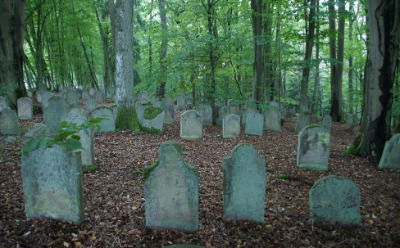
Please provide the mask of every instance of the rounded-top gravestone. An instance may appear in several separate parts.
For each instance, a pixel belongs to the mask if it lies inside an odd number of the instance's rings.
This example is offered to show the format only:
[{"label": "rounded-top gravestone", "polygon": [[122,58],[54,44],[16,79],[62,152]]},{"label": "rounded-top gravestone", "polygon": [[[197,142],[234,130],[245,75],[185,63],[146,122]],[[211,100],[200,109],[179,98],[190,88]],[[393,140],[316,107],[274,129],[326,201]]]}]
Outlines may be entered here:
[{"label": "rounded-top gravestone", "polygon": [[202,118],[200,114],[197,111],[193,110],[189,110],[184,112],[181,116],[180,121],[180,137],[184,139],[197,139],[202,137],[202,127],[203,129],[202,122]]},{"label": "rounded-top gravestone", "polygon": [[22,97],[17,100],[18,118],[22,120],[31,120],[33,117],[33,110],[32,99],[28,97]]},{"label": "rounded-top gravestone", "polygon": [[4,108],[0,113],[0,133],[3,134],[13,135],[17,135],[19,131],[19,127],[18,122],[17,115],[15,111],[8,108]]}]

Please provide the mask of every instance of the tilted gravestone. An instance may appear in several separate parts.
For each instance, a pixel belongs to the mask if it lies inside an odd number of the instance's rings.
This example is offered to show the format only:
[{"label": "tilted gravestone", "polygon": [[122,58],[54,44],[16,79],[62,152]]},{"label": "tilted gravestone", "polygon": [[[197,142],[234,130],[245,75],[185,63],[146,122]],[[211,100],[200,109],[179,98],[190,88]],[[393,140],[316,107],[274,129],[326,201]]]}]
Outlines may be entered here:
[{"label": "tilted gravestone", "polygon": [[[83,167],[84,166],[93,165],[93,156],[94,152],[93,148],[94,130],[87,128],[89,129],[80,130],[77,135],[80,137],[80,141],[82,146],[81,155],[81,159]],[[79,125],[83,125],[88,123],[88,119],[87,114],[84,110],[78,108],[74,108],[69,111],[65,118],[65,121]]]},{"label": "tilted gravestone", "polygon": [[303,129],[300,133],[298,137],[297,154],[297,166],[301,168],[309,169],[314,170],[328,170],[328,163],[330,151],[330,134],[328,130],[323,127],[316,125],[312,125]]},{"label": "tilted gravestone", "polygon": [[325,115],[322,120],[321,125],[327,129],[327,130],[331,130],[332,124],[332,119],[330,115]]},{"label": "tilted gravestone", "polygon": [[318,180],[312,187],[309,193],[309,204],[311,220],[315,223],[335,224],[344,225],[361,225],[360,204],[360,193],[358,188],[352,180],[339,176],[331,175],[330,176],[324,177]]},{"label": "tilted gravestone", "polygon": [[184,112],[181,116],[180,121],[180,137],[184,139],[197,139],[202,137],[202,118],[200,114],[197,111],[193,110],[189,110]]},{"label": "tilted gravestone", "polygon": [[255,112],[250,112],[246,114],[245,130],[245,134],[248,135],[252,135],[261,136],[263,135],[264,117],[262,114]]},{"label": "tilted gravestone", "polygon": [[145,182],[144,190],[145,200],[145,207],[146,227],[177,230],[190,232],[198,230],[199,224],[199,219],[198,215],[199,207],[198,178],[194,169],[187,166],[183,160],[181,148],[179,144],[170,142],[164,142],[159,149],[159,158],[158,165],[154,170],[150,172],[148,177]]},{"label": "tilted gravestone", "polygon": [[31,120],[33,117],[33,110],[32,99],[28,97],[22,97],[17,100],[18,118],[22,120]]},{"label": "tilted gravestone", "polygon": [[48,217],[73,222],[78,224],[82,222],[83,216],[82,177],[82,172],[81,161],[79,152],[69,152],[64,146],[54,145],[53,147],[43,148],[36,150],[22,156],[21,162],[23,187],[25,207],[26,214],[29,219],[33,218]]},{"label": "tilted gravestone", "polygon": [[233,114],[227,114],[223,120],[223,137],[226,138],[234,138],[239,136],[240,134],[240,127],[241,129],[240,122],[240,116]]},{"label": "tilted gravestone", "polygon": [[165,114],[165,113],[161,108],[150,105],[140,105],[141,107],[137,108],[137,115],[140,123],[143,129],[146,131],[161,133],[162,133],[163,129]]},{"label": "tilted gravestone", "polygon": [[177,108],[178,110],[182,110],[186,108],[186,99],[185,94],[181,93],[180,92],[177,96]]},{"label": "tilted gravestone", "polygon": [[239,144],[233,149],[231,157],[225,159],[223,166],[224,178],[224,220],[247,220],[264,223],[265,196],[266,186],[266,161],[251,144]]},{"label": "tilted gravestone", "polygon": [[202,116],[202,120],[203,126],[209,126],[213,124],[213,116],[212,118],[213,113],[212,108],[210,104],[202,103],[197,106],[196,109],[200,114]]},{"label": "tilted gravestone", "polygon": [[384,150],[381,158],[378,167],[382,169],[385,168],[400,169],[400,134],[395,134],[390,140],[385,143]]},{"label": "tilted gravestone", "polygon": [[99,118],[104,118],[99,124],[100,128],[95,131],[99,133],[106,132],[111,132],[115,131],[115,121],[114,114],[113,110],[107,107],[99,107],[92,111],[91,114],[92,119]]},{"label": "tilted gravestone", "polygon": [[6,97],[0,96],[0,112],[4,109],[8,109],[9,107]]},{"label": "tilted gravestone", "polygon": [[44,123],[48,126],[51,133],[54,133],[58,131],[61,127],[61,122],[65,117],[68,112],[68,107],[66,102],[64,98],[59,96],[53,96],[48,100],[48,104],[46,108],[45,107],[43,116],[44,120]]},{"label": "tilted gravestone", "polygon": [[270,103],[264,111],[264,129],[267,130],[275,131],[280,132],[281,130],[281,114],[279,108],[279,104],[278,107],[276,102],[272,102],[274,103]]},{"label": "tilted gravestone", "polygon": [[303,130],[303,129],[311,124],[311,118],[312,116],[310,112],[303,112],[298,116],[296,125],[295,132],[298,133]]},{"label": "tilted gravestone", "polygon": [[0,113],[0,132],[1,134],[12,135],[18,135],[19,131],[19,127],[18,122],[17,115],[15,111],[8,108],[4,108]]}]

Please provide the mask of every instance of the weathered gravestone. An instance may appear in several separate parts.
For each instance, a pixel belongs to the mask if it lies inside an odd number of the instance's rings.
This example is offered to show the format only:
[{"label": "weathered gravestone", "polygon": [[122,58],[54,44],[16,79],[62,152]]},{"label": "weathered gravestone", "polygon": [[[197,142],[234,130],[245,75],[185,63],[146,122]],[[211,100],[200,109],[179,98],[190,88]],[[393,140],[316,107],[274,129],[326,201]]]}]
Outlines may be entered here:
[{"label": "weathered gravestone", "polygon": [[297,166],[301,168],[309,169],[314,170],[328,170],[328,163],[330,151],[330,134],[328,130],[320,126],[316,125],[312,125],[303,129],[300,133],[298,137],[297,156]]},{"label": "weathered gravestone", "polygon": [[140,106],[137,110],[137,114],[140,124],[145,131],[160,133],[162,133],[163,129],[165,114],[165,113],[161,108],[153,106],[154,105],[140,105]]},{"label": "weathered gravestone", "polygon": [[381,158],[378,167],[382,169],[385,168],[400,169],[400,134],[395,134],[390,140],[385,143],[384,150]]},{"label": "weathered gravestone", "polygon": [[46,108],[44,108],[43,116],[44,122],[49,128],[51,133],[54,133],[58,131],[61,127],[61,121],[64,120],[64,119],[68,112],[68,107],[66,102],[64,98],[59,96],[53,96],[48,100],[48,104]]},{"label": "weathered gravestone", "polygon": [[351,129],[355,126],[355,122],[354,117],[351,113],[348,113],[346,116],[346,128]]},{"label": "weathered gravestone", "polygon": [[[93,156],[94,152],[93,148],[94,130],[87,128],[89,129],[80,130],[77,135],[80,137],[80,141],[82,146],[81,155],[81,159],[83,167],[84,166],[93,165]],[[78,108],[74,108],[69,111],[65,118],[65,121],[79,125],[83,125],[88,123],[88,118],[86,112],[83,110]]]},{"label": "weathered gravestone", "polygon": [[62,96],[56,93],[43,90],[43,91],[40,92],[41,106],[42,110],[44,111],[49,105],[50,104],[49,101],[51,98],[56,96],[58,97],[62,97]]},{"label": "weathered gravestone", "polygon": [[254,113],[258,113],[258,112],[257,108],[252,107],[248,107],[240,111],[241,120],[241,124],[244,128],[245,127],[247,118],[247,115],[251,114],[252,116]]},{"label": "weathered gravestone", "polygon": [[162,103],[161,107],[163,110],[165,114],[164,120],[164,124],[173,124],[175,121],[175,112],[174,105],[172,101],[168,99],[164,99]]},{"label": "weathered gravestone", "polygon": [[32,99],[28,97],[22,97],[17,100],[17,106],[18,114],[18,118],[22,120],[31,120],[33,117],[33,110]]},{"label": "weathered gravestone", "polygon": [[19,127],[18,122],[17,115],[15,111],[8,108],[4,108],[0,113],[0,133],[2,134],[13,135],[17,135],[19,131]]},{"label": "weathered gravestone", "polygon": [[4,109],[8,109],[9,107],[8,103],[6,98],[2,96],[0,96],[0,112]]},{"label": "weathered gravestone", "polygon": [[303,112],[298,116],[296,125],[295,132],[298,133],[304,129],[302,128],[304,128],[310,125],[312,116],[310,112]]},{"label": "weathered gravestone", "polygon": [[34,218],[47,217],[69,221],[80,224],[83,218],[82,175],[81,161],[79,152],[73,152],[66,150],[64,146],[54,145],[53,147],[43,148],[33,151],[23,155],[21,161],[23,189],[24,193],[25,210],[26,214],[29,219]]},{"label": "weathered gravestone", "polygon": [[262,114],[255,112],[250,112],[246,114],[245,130],[245,134],[250,135],[262,136],[263,135],[264,117]]},{"label": "weathered gravestone", "polygon": [[103,118],[103,119],[99,124],[100,128],[96,131],[100,133],[105,132],[111,132],[115,131],[115,121],[114,114],[113,110],[107,107],[99,107],[90,113],[93,119],[98,118]]},{"label": "weathered gravestone", "polygon": [[197,139],[202,137],[202,118],[200,114],[197,111],[193,110],[189,110],[184,112],[181,116],[180,121],[180,137],[184,139]]},{"label": "weathered gravestone", "polygon": [[281,114],[279,109],[279,105],[275,102],[271,102],[266,108],[264,112],[264,129],[267,130],[275,131],[280,132],[281,130]]},{"label": "weathered gravestone", "polygon": [[67,90],[66,88],[65,97],[66,101],[69,107],[74,107],[78,106],[80,99],[81,96],[79,91],[76,89],[72,88],[68,88]]},{"label": "weathered gravestone", "polygon": [[182,110],[186,108],[186,99],[185,94],[181,93],[180,92],[177,96],[177,108],[178,110]]},{"label": "weathered gravestone", "polygon": [[251,144],[239,144],[233,149],[231,157],[225,159],[223,166],[224,178],[224,220],[248,220],[263,223],[264,221],[265,198],[266,182],[266,161]]},{"label": "weathered gravestone", "polygon": [[223,120],[223,137],[226,138],[234,138],[239,136],[240,134],[240,127],[241,129],[240,122],[240,116],[233,114],[227,114]]},{"label": "weathered gravestone", "polygon": [[222,106],[219,108],[218,115],[216,122],[218,126],[219,125],[222,126],[223,124],[223,120],[225,117],[225,116],[229,114],[229,108],[226,106]]},{"label": "weathered gravestone", "polygon": [[96,90],[95,95],[96,102],[97,104],[101,104],[104,103],[105,98],[104,94],[102,90]]},{"label": "weathered gravestone", "polygon": [[327,130],[331,130],[332,124],[332,119],[330,115],[325,115],[322,120],[321,125],[327,129]]},{"label": "weathered gravestone", "polygon": [[52,134],[49,132],[49,128],[45,124],[41,123],[35,123],[24,135],[24,140],[41,138],[42,137],[50,136]]},{"label": "weathered gravestone", "polygon": [[358,188],[353,181],[343,177],[332,175],[320,179],[314,184],[309,193],[309,204],[311,220],[315,223],[337,224],[342,225],[361,225],[360,204],[360,193]]},{"label": "weathered gravestone", "polygon": [[213,113],[212,108],[210,104],[202,103],[197,106],[196,109],[202,117],[202,121],[203,125],[208,126],[212,125],[213,123],[213,119],[212,117]]},{"label": "weathered gravestone", "polygon": [[96,98],[92,96],[91,96],[87,95],[89,96],[83,97],[82,101],[85,106],[85,109],[89,112],[91,112],[96,109],[97,103]]},{"label": "weathered gravestone", "polygon": [[164,142],[159,149],[159,158],[158,165],[149,175],[145,182],[144,190],[145,200],[145,207],[146,227],[153,228],[163,228],[190,232],[198,230],[199,224],[198,210],[199,212],[198,192],[199,188],[197,175],[194,169],[187,166],[183,160],[181,148],[179,144],[170,142]]}]

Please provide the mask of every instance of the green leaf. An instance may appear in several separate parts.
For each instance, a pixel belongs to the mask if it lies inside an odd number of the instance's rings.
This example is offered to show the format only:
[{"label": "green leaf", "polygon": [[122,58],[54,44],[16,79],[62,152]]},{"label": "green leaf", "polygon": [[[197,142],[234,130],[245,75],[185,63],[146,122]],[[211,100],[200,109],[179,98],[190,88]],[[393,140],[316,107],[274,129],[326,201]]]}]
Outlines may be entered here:
[{"label": "green leaf", "polygon": [[68,150],[72,151],[80,149],[82,149],[82,146],[79,140],[70,139],[65,142],[65,146]]}]

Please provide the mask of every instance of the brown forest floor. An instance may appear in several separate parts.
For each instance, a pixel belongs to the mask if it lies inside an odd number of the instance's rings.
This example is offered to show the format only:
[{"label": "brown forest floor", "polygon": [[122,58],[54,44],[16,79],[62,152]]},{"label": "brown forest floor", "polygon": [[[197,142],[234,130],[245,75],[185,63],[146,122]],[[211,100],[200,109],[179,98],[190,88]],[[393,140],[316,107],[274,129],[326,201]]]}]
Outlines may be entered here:
[{"label": "brown forest floor", "polygon": [[[330,170],[325,172],[309,171],[296,168],[296,151],[297,137],[293,131],[294,120],[285,124],[281,133],[266,131],[263,137],[242,136],[232,139],[222,139],[220,126],[205,127],[203,139],[190,141],[179,139],[179,124],[166,126],[164,134],[160,136],[146,133],[134,134],[127,132],[117,132],[95,135],[95,163],[101,168],[97,172],[84,174],[85,221],[79,226],[51,219],[26,220],[24,209],[19,160],[19,148],[21,144],[11,145],[0,144],[5,148],[0,154],[0,247],[161,247],[165,245],[181,243],[202,245],[209,247],[400,247],[400,173],[378,170],[364,158],[343,155],[343,149],[354,139],[354,134],[345,130],[344,124],[334,123],[332,131],[332,146],[329,164]],[[146,229],[145,224],[143,189],[144,181],[141,175],[132,173],[132,171],[143,171],[145,166],[157,160],[157,151],[161,142],[175,140],[183,145],[186,162],[199,168],[200,180],[200,230],[192,234],[170,231],[158,231]],[[239,143],[252,143],[267,160],[267,178],[265,224],[258,224],[247,222],[238,222],[228,223],[223,221],[223,184],[222,163],[224,158],[230,154],[233,147]],[[308,220],[308,191],[316,180],[331,174],[345,176],[355,181],[361,192],[361,202],[362,226],[357,228],[326,227],[314,226]],[[290,179],[279,179],[284,175]],[[40,121],[40,117],[36,117],[35,122]]]}]

